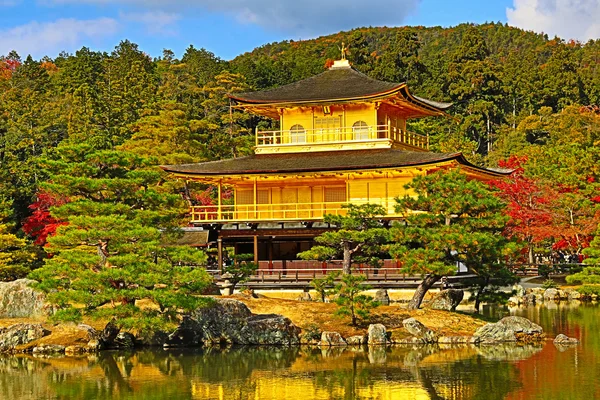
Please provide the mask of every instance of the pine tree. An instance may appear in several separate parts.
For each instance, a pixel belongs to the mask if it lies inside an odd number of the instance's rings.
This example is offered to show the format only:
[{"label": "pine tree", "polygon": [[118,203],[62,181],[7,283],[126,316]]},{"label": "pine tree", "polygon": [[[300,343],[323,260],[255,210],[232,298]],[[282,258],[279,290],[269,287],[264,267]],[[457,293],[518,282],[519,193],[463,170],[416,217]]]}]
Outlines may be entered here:
[{"label": "pine tree", "polygon": [[378,205],[373,204],[355,205],[350,204],[346,207],[348,211],[345,216],[328,214],[324,216],[324,222],[336,226],[337,230],[325,232],[314,239],[319,245],[297,255],[303,259],[324,261],[334,259],[343,259],[343,274],[351,274],[352,262],[364,262],[375,266],[379,266],[383,252],[382,247],[388,240],[388,230],[379,223],[378,218],[386,214],[385,209]]},{"label": "pine tree", "polygon": [[408,305],[409,309],[418,309],[426,293],[443,276],[456,274],[458,263],[463,263],[471,272],[485,276],[503,269],[502,260],[510,248],[507,241],[501,234],[507,220],[504,214],[504,204],[483,183],[469,179],[459,170],[446,171],[442,170],[428,175],[415,177],[405,188],[414,191],[415,195],[397,199],[396,212],[401,213],[405,216],[405,224],[397,223],[391,230],[390,254],[402,263],[403,272],[414,274],[421,274],[424,278]]},{"label": "pine tree", "polygon": [[[67,224],[58,227],[56,234],[48,239],[47,251],[53,255],[43,267],[33,272],[32,277],[40,282],[39,288],[48,292],[48,299],[60,309],[54,317],[61,320],[79,319],[83,316],[98,318],[115,318],[118,325],[125,328],[142,330],[166,326],[175,322],[179,311],[193,309],[206,301],[193,295],[200,293],[210,280],[204,269],[197,267],[206,264],[205,253],[193,248],[162,245],[170,242],[186,209],[179,196],[163,192],[160,172],[148,168],[153,162],[131,153],[111,150],[95,151],[87,144],[60,147],[42,162],[50,178],[42,187],[50,195],[68,198],[68,203],[51,208],[52,217]],[[138,301],[146,299],[153,304],[149,307],[142,307]]]}]

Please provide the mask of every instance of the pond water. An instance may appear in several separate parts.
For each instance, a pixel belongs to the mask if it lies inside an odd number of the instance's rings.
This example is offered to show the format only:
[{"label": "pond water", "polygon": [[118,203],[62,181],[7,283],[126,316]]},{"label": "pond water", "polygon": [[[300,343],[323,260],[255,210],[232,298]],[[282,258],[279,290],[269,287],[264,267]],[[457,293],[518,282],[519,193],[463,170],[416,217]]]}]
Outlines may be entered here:
[{"label": "pond water", "polygon": [[46,358],[23,355],[0,358],[0,399],[255,399],[482,399],[600,399],[600,307],[562,304],[554,307],[532,307],[512,310],[511,314],[524,316],[542,325],[550,338],[560,333],[580,338],[582,342],[578,347],[557,349],[550,340],[539,346],[446,347],[439,346],[325,350],[304,348],[236,348],[224,350],[188,350],[174,351],[148,350],[132,352],[107,352],[79,357]]}]

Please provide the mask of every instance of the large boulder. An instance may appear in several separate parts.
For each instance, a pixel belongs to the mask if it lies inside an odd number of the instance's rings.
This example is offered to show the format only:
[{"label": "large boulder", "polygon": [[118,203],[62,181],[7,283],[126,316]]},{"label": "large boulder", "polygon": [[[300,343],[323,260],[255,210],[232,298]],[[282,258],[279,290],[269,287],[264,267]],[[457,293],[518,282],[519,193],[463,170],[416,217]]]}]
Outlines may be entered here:
[{"label": "large boulder", "polygon": [[403,321],[403,325],[406,330],[412,335],[418,339],[422,339],[426,343],[434,343],[438,340],[437,334],[430,329],[425,326],[420,322],[414,318],[409,318],[404,320]]},{"label": "large boulder", "polygon": [[490,343],[509,342],[533,342],[543,340],[543,333],[542,328],[538,325],[525,318],[516,316],[510,316],[502,319],[496,323],[489,323],[480,328],[475,332],[474,337],[479,339],[482,344]]},{"label": "large boulder", "polygon": [[441,291],[435,295],[433,299],[428,303],[428,307],[432,309],[438,310],[455,311],[456,308],[464,298],[464,291],[460,289],[447,289]]},{"label": "large boulder", "polygon": [[0,282],[0,318],[29,318],[42,316],[45,314],[46,298],[45,294],[30,287],[36,281],[28,279],[20,279],[10,282]]},{"label": "large boulder", "polygon": [[275,314],[265,314],[263,315],[254,315],[246,320],[246,325],[243,326],[237,339],[232,342],[235,344],[260,345],[292,345],[299,344],[300,340],[299,336],[300,332],[300,328],[296,327],[289,319],[283,316]]},{"label": "large boulder", "polygon": [[370,324],[368,328],[368,345],[385,345],[387,342],[387,334],[385,326],[381,324]]},{"label": "large boulder", "polygon": [[0,352],[8,352],[14,350],[17,346],[29,343],[33,341],[41,338],[48,333],[42,326],[41,324],[29,324],[21,323],[0,329]]},{"label": "large boulder", "polygon": [[169,335],[164,345],[166,347],[190,347],[204,345],[214,345],[222,343],[248,345],[289,345],[298,344],[300,331],[288,318],[275,314],[253,315],[244,303],[233,299],[217,299],[214,304],[200,308],[185,317],[176,331]]},{"label": "large boulder", "polygon": [[378,302],[382,305],[388,305],[390,304],[390,300],[387,289],[380,289],[376,291],[375,295],[374,300]]}]

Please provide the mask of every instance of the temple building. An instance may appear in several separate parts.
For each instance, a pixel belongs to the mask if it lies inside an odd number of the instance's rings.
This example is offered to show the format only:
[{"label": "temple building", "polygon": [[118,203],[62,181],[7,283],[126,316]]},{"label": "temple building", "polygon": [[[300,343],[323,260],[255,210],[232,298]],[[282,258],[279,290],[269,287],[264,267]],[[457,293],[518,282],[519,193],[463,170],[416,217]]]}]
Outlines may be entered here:
[{"label": "temple building", "polygon": [[[404,186],[416,176],[441,168],[459,168],[474,179],[487,180],[502,176],[502,172],[485,169],[469,163],[461,153],[434,153],[429,151],[429,137],[407,131],[408,119],[447,115],[446,111],[451,105],[421,98],[410,94],[406,83],[390,83],[373,79],[357,71],[343,57],[323,73],[291,84],[268,90],[229,95],[235,107],[279,121],[279,130],[256,132],[256,147],[252,156],[193,164],[162,166],[164,170],[180,178],[216,186],[218,190],[218,204],[211,206],[193,206],[190,212],[192,224],[210,232],[210,240],[217,242],[220,266],[224,246],[235,247],[236,254],[253,253],[261,268],[298,268],[310,262],[296,260],[296,254],[312,247],[314,237],[331,228],[322,222],[324,214],[344,214],[344,204],[378,203],[388,210],[383,222],[401,218],[394,211],[395,198],[408,193]],[[232,201],[224,202],[221,194],[226,187],[234,193]]]}]

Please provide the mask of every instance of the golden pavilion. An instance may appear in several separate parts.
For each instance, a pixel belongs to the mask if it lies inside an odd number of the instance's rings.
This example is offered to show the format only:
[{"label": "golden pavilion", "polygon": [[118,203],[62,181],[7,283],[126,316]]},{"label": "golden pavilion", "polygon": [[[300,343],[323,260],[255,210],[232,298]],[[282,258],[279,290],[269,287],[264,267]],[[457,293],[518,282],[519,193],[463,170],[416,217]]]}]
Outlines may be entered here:
[{"label": "golden pavilion", "polygon": [[[468,162],[461,153],[434,153],[429,151],[429,137],[407,131],[408,119],[436,116],[447,116],[446,111],[452,104],[432,101],[412,95],[405,83],[390,83],[373,79],[352,68],[344,56],[323,73],[294,83],[268,90],[230,95],[233,105],[249,112],[280,121],[279,130],[257,131],[255,151],[252,156],[193,164],[162,166],[164,170],[180,178],[216,186],[218,190],[218,204],[211,206],[193,206],[190,213],[192,224],[210,232],[209,237],[217,243],[220,266],[224,246],[234,247],[236,254],[251,253],[262,268],[300,268],[310,262],[297,260],[296,254],[312,247],[314,237],[331,228],[322,222],[324,214],[344,214],[344,204],[378,203],[389,212],[384,220],[400,219],[394,210],[395,198],[407,194],[404,186],[416,176],[441,168],[459,168],[474,179],[488,180],[505,174],[476,166]],[[233,204],[223,204],[222,193],[225,187],[233,192]]]}]

